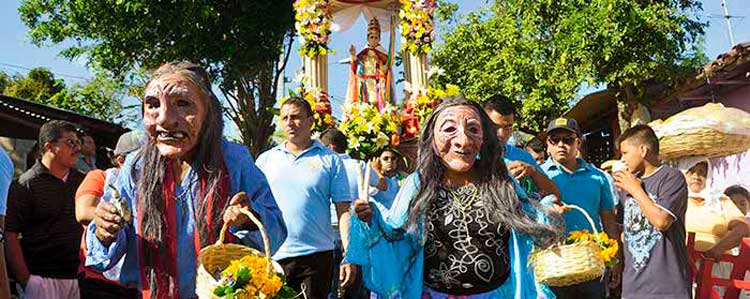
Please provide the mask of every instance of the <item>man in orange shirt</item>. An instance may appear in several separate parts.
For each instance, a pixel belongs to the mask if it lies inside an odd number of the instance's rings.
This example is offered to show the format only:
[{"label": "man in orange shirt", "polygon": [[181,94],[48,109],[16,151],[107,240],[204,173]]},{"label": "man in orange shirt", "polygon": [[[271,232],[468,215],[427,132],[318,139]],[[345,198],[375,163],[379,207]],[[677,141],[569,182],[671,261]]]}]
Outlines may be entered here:
[{"label": "man in orange shirt", "polygon": [[[138,131],[132,131],[122,135],[119,139],[114,152],[113,164],[117,166],[106,170],[93,170],[88,173],[76,192],[76,220],[85,227],[94,219],[94,214],[100,198],[103,194],[108,182],[113,182],[119,173],[119,169],[124,163],[127,155],[142,147],[146,140],[145,133]],[[138,298],[139,294],[137,289],[123,287],[119,285],[119,266],[103,273],[84,266],[82,262],[79,271],[79,282],[82,299],[93,298]],[[85,238],[85,233],[81,243],[81,259],[84,260],[86,255]]]}]

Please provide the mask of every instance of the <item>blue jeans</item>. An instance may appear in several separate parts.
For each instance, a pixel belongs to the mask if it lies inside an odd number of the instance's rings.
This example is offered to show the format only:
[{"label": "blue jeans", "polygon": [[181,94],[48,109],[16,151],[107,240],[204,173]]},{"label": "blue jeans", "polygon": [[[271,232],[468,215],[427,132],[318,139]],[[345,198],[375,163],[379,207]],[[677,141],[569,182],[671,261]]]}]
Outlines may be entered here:
[{"label": "blue jeans", "polygon": [[563,287],[549,287],[551,289],[558,299],[604,299],[606,295],[606,288],[603,276],[590,281]]}]

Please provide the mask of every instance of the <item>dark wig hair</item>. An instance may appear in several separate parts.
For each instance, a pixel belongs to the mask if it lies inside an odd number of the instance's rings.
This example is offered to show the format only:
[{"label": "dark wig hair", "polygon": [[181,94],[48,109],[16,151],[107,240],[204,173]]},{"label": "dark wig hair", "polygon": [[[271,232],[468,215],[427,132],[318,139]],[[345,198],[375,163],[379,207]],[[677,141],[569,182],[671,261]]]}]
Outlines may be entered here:
[{"label": "dark wig hair", "polygon": [[[226,176],[222,151],[222,142],[223,124],[221,104],[211,89],[211,82],[207,73],[202,67],[188,62],[171,62],[163,65],[153,72],[150,82],[168,74],[175,74],[180,75],[200,89],[206,108],[206,116],[198,135],[200,139],[188,158],[192,166],[206,182],[205,193],[195,197],[193,203],[196,215],[204,215],[208,213],[209,199],[218,200],[223,191],[220,183],[222,176]],[[136,158],[142,161],[137,184],[137,196],[138,204],[143,214],[141,232],[144,239],[166,252],[167,245],[162,238],[166,233],[166,223],[164,201],[162,189],[166,176],[166,169],[169,164],[169,159],[161,155],[154,141],[154,137],[149,135],[149,139]],[[196,217],[201,246],[209,245],[209,231],[213,231],[217,236],[221,228],[223,211],[227,208],[228,200],[223,207],[213,207],[212,212],[213,225],[209,228],[205,217]],[[144,262],[150,282],[142,282],[154,284],[154,270],[153,259],[147,250],[144,257]],[[154,291],[152,295],[157,296]]]},{"label": "dark wig hair", "polygon": [[[418,148],[417,167],[420,185],[411,205],[407,222],[407,229],[414,230],[422,220],[427,209],[431,208],[441,188],[445,187],[445,177],[446,167],[441,158],[434,150],[434,133],[437,117],[450,107],[461,106],[468,106],[480,116],[483,133],[483,140],[478,159],[473,165],[473,169],[476,173],[476,182],[479,192],[478,199],[485,202],[485,208],[493,221],[510,229],[529,235],[540,245],[548,245],[557,240],[562,234],[561,227],[537,222],[534,215],[530,215],[524,211],[523,203],[527,202],[544,211],[537,202],[526,198],[519,198],[515,191],[513,183],[503,159],[503,152],[504,148],[496,136],[491,120],[485,111],[476,103],[468,101],[462,96],[452,96],[443,99],[423,126]],[[553,223],[562,223],[560,216],[553,214],[547,214]]]}]

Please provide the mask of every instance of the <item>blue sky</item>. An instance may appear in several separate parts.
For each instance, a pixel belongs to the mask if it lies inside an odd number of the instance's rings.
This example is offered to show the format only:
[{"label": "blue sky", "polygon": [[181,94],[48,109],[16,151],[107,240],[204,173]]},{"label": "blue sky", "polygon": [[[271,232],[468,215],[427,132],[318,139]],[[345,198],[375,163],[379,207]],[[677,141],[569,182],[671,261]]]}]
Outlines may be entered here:
[{"label": "blue sky", "polygon": [[[4,20],[0,30],[0,70],[11,74],[20,73],[24,74],[28,68],[41,67],[49,68],[56,76],[64,79],[71,85],[78,82],[82,82],[92,75],[85,64],[86,60],[70,61],[57,55],[64,46],[37,47],[31,44],[26,36],[28,28],[20,21],[17,11],[20,2],[13,0],[8,1],[0,1],[0,20]],[[359,49],[365,44],[364,38],[366,25],[364,19],[360,18],[352,30],[341,33],[334,33],[330,47],[335,50],[337,54],[329,56],[329,93],[333,96],[334,115],[338,115],[338,107],[342,102],[346,94],[346,86],[348,78],[348,72],[347,65],[336,64],[336,61],[347,58],[349,45],[353,43]],[[701,19],[709,22],[709,26],[706,30],[705,41],[706,53],[710,59],[729,50],[730,45],[721,5],[721,0],[702,0],[704,10],[700,14]],[[736,43],[750,40],[750,0],[726,0],[731,14],[742,17],[734,19],[732,23]],[[471,11],[485,4],[485,0],[467,0],[465,1],[452,1],[459,3],[459,14]],[[293,80],[296,71],[300,69],[301,61],[294,49],[286,71],[286,76]],[[383,33],[383,46],[387,46],[388,34]],[[286,85],[286,89],[296,87],[297,83],[293,82]]]}]

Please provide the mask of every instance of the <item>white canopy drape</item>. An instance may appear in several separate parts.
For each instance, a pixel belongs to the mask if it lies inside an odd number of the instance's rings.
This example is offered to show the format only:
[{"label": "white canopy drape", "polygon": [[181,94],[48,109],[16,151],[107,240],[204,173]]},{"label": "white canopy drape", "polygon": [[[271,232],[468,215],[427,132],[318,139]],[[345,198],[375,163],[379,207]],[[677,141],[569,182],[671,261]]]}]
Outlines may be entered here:
[{"label": "white canopy drape", "polygon": [[332,2],[332,14],[333,18],[331,24],[331,30],[335,32],[341,32],[349,30],[354,24],[360,15],[364,15],[367,22],[374,17],[378,19],[380,26],[381,32],[385,32],[390,31],[391,16],[398,13],[398,0],[336,0]]}]

